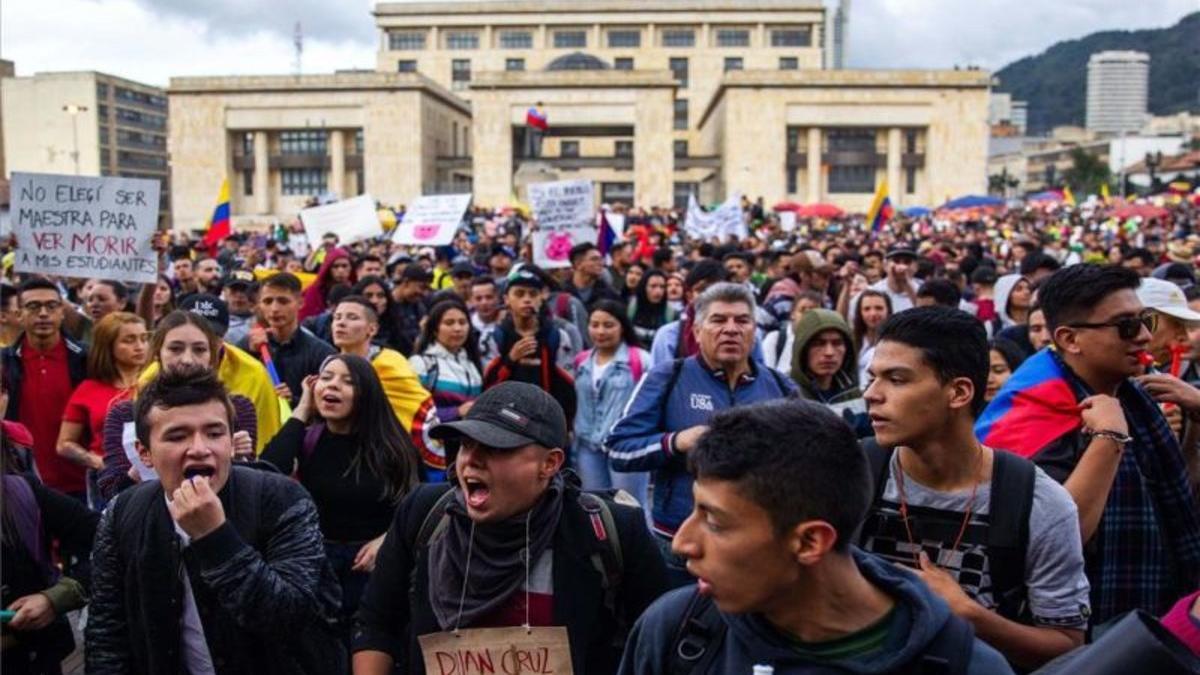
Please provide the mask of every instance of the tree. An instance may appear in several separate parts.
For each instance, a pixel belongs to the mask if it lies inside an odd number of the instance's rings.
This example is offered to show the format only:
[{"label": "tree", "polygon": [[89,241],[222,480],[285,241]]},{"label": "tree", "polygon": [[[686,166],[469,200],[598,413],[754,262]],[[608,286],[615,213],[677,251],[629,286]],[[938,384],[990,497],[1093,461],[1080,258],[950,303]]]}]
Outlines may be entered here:
[{"label": "tree", "polygon": [[1063,175],[1064,181],[1072,190],[1076,194],[1080,196],[1099,193],[1101,184],[1110,183],[1112,176],[1108,165],[1096,155],[1077,147],[1070,152],[1072,167],[1066,170]]}]

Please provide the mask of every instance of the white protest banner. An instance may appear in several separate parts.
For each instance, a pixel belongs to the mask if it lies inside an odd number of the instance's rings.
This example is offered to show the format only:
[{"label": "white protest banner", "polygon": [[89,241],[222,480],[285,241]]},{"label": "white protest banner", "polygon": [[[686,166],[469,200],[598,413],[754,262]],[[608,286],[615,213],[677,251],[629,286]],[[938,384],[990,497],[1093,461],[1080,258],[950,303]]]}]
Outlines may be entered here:
[{"label": "white protest banner", "polygon": [[694,192],[690,196],[684,228],[687,235],[695,239],[706,240],[716,236],[717,232],[714,228],[714,222],[711,214],[703,211],[697,202]]},{"label": "white protest banner", "polygon": [[418,637],[427,675],[493,675],[497,674],[526,675],[543,674],[574,675],[566,627],[518,627],[471,629],[434,633]]},{"label": "white protest banner", "polygon": [[320,242],[324,235],[331,232],[337,234],[341,245],[379,236],[383,233],[373,198],[368,193],[350,199],[301,210],[300,217],[309,242]]},{"label": "white protest banner", "polygon": [[538,229],[533,234],[534,263],[543,268],[569,267],[569,251],[575,244],[596,240],[596,235],[593,184],[587,180],[530,183],[528,191]]},{"label": "white protest banner", "polygon": [[797,221],[796,213],[792,211],[785,211],[779,213],[780,226],[782,231],[790,233],[796,229]]},{"label": "white protest banner", "polygon": [[741,193],[734,193],[726,201],[709,214],[713,221],[713,227],[721,238],[731,238],[736,241],[747,237],[748,233],[741,205]]},{"label": "white protest banner", "polygon": [[11,186],[11,226],[17,237],[15,268],[17,272],[115,280],[125,282],[152,283],[157,279],[157,255],[151,244],[158,220],[160,185],[159,181],[116,177],[89,177],[13,172]]},{"label": "white protest banner", "polygon": [[423,196],[416,199],[408,208],[401,223],[396,228],[395,241],[401,244],[430,246],[445,246],[452,242],[463,215],[471,201],[471,193],[461,194]]}]

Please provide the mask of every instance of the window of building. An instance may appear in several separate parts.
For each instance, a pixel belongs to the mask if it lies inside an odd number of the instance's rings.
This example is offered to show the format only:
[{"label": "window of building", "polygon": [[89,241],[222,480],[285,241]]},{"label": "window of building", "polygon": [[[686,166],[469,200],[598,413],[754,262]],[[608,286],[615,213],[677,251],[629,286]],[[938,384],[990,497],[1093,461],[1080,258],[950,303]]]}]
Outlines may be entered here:
[{"label": "window of building", "polygon": [[607,33],[608,45],[609,48],[633,48],[640,47],[641,32],[638,30],[612,30]]},{"label": "window of building", "polygon": [[665,47],[695,47],[695,31],[692,29],[665,29],[662,34],[662,45]]},{"label": "window of building", "polygon": [[254,154],[254,136],[253,132],[246,132],[241,135],[241,154],[245,156],[249,156]]},{"label": "window of building", "polygon": [[846,152],[859,153],[864,163],[848,164],[834,164],[829,168],[829,192],[834,193],[874,193],[876,166],[865,161],[875,155],[876,133],[874,129],[832,129],[827,132],[827,146],[830,152],[837,153]]},{"label": "window of building", "polygon": [[245,170],[241,172],[241,177],[243,186],[242,195],[248,197],[253,196],[254,170]]},{"label": "window of building", "polygon": [[160,155],[155,155],[119,150],[117,153],[117,161],[119,166],[124,167],[155,169],[161,168],[165,169],[167,165],[167,159]]},{"label": "window of building", "polygon": [[673,185],[673,204],[674,208],[683,210],[687,208],[690,200],[690,196],[698,192],[699,184],[695,182],[675,182]]},{"label": "window of building", "polygon": [[748,29],[741,29],[724,28],[716,30],[716,41],[718,47],[748,47],[750,44],[750,33]]},{"label": "window of building", "polygon": [[[116,108],[116,117],[118,124],[137,126],[154,129],[165,129],[166,125],[166,117],[164,116],[141,112],[120,107]],[[104,109],[100,111],[101,117],[107,117],[107,108],[104,106],[98,106]]]},{"label": "window of building", "polygon": [[454,59],[451,64],[452,68],[451,76],[452,86],[453,89],[464,89],[468,87],[471,79],[471,68],[469,59]]},{"label": "window of building", "polygon": [[500,32],[500,47],[506,49],[530,49],[533,45],[533,41],[532,32],[525,30],[508,30]]},{"label": "window of building", "polygon": [[388,33],[389,47],[392,50],[424,50],[426,47],[426,33],[422,31],[394,31]]},{"label": "window of building", "polygon": [[506,58],[505,71],[518,72],[525,70],[525,60],[522,58]]},{"label": "window of building", "polygon": [[281,169],[281,190],[283,195],[319,195],[327,190],[326,172],[321,169],[309,168],[293,169]]},{"label": "window of building", "polygon": [[102,145],[108,145],[109,141],[109,129],[105,126],[99,126],[98,130],[99,132],[99,143]]},{"label": "window of building", "polygon": [[97,107],[98,116],[102,121],[107,119],[109,116],[109,111],[108,106],[100,103]]},{"label": "window of building", "polygon": [[479,48],[479,33],[472,31],[450,31],[446,33],[446,48],[450,50],[474,50]]},{"label": "window of building", "polygon": [[[905,154],[916,154],[918,151],[917,139],[918,133],[916,129],[907,129],[903,132],[905,136],[904,140]],[[909,166],[905,168],[905,194],[912,194],[916,192],[916,184],[917,166]]]},{"label": "window of building", "polygon": [[688,140],[674,140],[673,145],[673,154],[675,158],[688,158]]},{"label": "window of building", "polygon": [[726,57],[724,60],[724,72],[743,70],[743,57]]},{"label": "window of building", "polygon": [[166,97],[144,92],[132,90],[124,87],[115,86],[113,89],[115,98],[120,102],[130,103],[162,109],[166,109]]},{"label": "window of building", "polygon": [[677,130],[686,130],[688,127],[688,101],[685,99],[676,99],[674,102],[674,109],[673,128]]},{"label": "window of building", "polygon": [[569,31],[556,31],[553,35],[554,48],[585,48],[587,45],[587,32],[583,30],[571,30]]},{"label": "window of building", "polygon": [[571,140],[562,140],[560,146],[560,157],[565,158],[579,158],[579,141]]},{"label": "window of building", "polygon": [[108,97],[109,88],[107,84],[103,83],[97,83],[96,87],[97,91],[97,98],[102,99],[107,99]]},{"label": "window of building", "polygon": [[787,154],[792,155],[796,154],[800,152],[800,144],[801,130],[797,127],[789,126],[786,130],[786,148]]},{"label": "window of building", "polygon": [[456,157],[459,156],[458,137],[458,123],[454,120],[452,123],[452,132],[451,136],[452,144],[452,156]]},{"label": "window of building", "polygon": [[634,59],[631,57],[619,57],[614,59],[614,68],[617,70],[632,71],[634,68]]},{"label": "window of building", "polygon": [[362,155],[364,147],[364,132],[362,128],[355,130],[354,144],[355,150],[355,154]]},{"label": "window of building", "polygon": [[601,202],[611,204],[617,202],[628,204],[632,204],[634,197],[634,188],[633,183],[601,183]]},{"label": "window of building", "polygon": [[669,67],[673,74],[675,79],[679,81],[681,87],[687,88],[689,80],[689,66],[688,59],[683,57],[673,57],[669,59]]},{"label": "window of building", "polygon": [[417,72],[417,60],[401,60],[397,62],[398,68],[398,72],[405,73],[413,73]]},{"label": "window of building", "polygon": [[779,70],[799,70],[799,64],[798,57],[780,57],[779,62]]},{"label": "window of building", "polygon": [[811,45],[811,28],[807,26],[782,29],[775,29],[770,32],[771,47],[807,47]]},{"label": "window of building", "polygon": [[327,133],[323,130],[303,130],[301,131],[284,131],[279,134],[280,150],[281,154],[323,155],[327,154]]},{"label": "window of building", "polygon": [[633,141],[625,140],[615,141],[614,154],[616,158],[633,158],[634,152],[634,145]]}]

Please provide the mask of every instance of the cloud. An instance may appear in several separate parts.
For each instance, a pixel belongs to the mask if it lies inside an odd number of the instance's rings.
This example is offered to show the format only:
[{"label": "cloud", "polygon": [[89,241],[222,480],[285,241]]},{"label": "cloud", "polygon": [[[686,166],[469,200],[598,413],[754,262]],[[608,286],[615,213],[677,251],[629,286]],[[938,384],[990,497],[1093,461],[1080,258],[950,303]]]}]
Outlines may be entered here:
[{"label": "cloud", "polygon": [[852,0],[847,59],[852,68],[947,68],[957,65],[977,65],[993,71],[1023,57],[1039,54],[1059,41],[1079,38],[1102,30],[1127,30],[1168,27],[1197,8],[1196,0],[1058,0],[1024,0],[1017,2],[1002,0]]},{"label": "cloud", "polygon": [[200,21],[211,35],[252,35],[262,32],[273,33],[290,38],[294,32],[295,23],[300,22],[306,36],[336,42],[351,41],[370,42],[374,34],[374,21],[370,13],[374,3],[370,0],[137,0],[137,4],[164,18],[178,17]]}]

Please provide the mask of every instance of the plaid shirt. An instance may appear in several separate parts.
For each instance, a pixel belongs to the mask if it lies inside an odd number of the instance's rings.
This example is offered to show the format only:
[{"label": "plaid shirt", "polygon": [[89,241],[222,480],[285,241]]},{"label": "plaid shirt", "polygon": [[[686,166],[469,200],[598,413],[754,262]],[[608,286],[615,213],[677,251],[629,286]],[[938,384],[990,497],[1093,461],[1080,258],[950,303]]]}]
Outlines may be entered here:
[{"label": "plaid shirt", "polygon": [[[1129,610],[1142,609],[1157,616],[1166,612],[1178,598],[1195,590],[1200,579],[1200,514],[1188,480],[1186,464],[1178,444],[1158,406],[1140,386],[1127,379],[1117,393],[1129,425],[1132,441],[1123,453],[1095,536],[1085,547],[1086,570],[1092,589],[1092,616],[1093,626]],[[1070,433],[1045,447],[1033,459],[1057,479],[1064,482],[1087,446],[1089,440],[1080,432]],[[1079,401],[1094,393],[1056,356]]]}]

